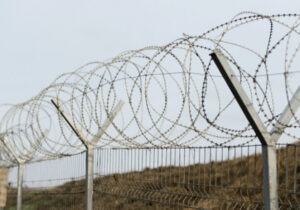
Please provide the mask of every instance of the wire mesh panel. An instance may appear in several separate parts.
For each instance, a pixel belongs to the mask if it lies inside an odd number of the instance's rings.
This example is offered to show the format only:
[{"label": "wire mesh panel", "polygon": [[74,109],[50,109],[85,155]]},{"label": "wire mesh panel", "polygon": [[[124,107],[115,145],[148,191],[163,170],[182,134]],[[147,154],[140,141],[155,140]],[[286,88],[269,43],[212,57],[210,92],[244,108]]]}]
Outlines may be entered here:
[{"label": "wire mesh panel", "polygon": [[[93,209],[222,209],[263,209],[262,155],[261,157],[262,145],[249,145],[245,146],[174,148],[154,148],[136,149],[132,148],[118,149],[97,149],[94,153],[94,182]],[[23,209],[51,209],[74,210],[84,209],[85,203],[85,181],[86,155],[82,153],[73,156],[27,164],[25,166],[23,188]],[[299,144],[281,144],[277,146],[279,199],[279,209],[300,209],[300,188],[299,184],[300,176],[300,151]],[[17,197],[16,193],[17,167],[12,167],[9,173],[9,189],[7,205],[6,209],[15,209]]]},{"label": "wire mesh panel", "polygon": [[[73,156],[50,160],[26,164],[24,169],[23,192],[23,209],[63,209],[84,209],[84,192],[85,180],[83,180],[85,175],[85,154],[81,153]],[[15,167],[10,169],[9,184],[9,192],[7,205],[7,209],[15,209],[17,200],[16,195],[17,171],[17,167]]]},{"label": "wire mesh panel", "polygon": [[280,143],[277,150],[278,168],[279,196],[279,203],[281,209],[300,209],[300,188],[299,184],[300,180],[300,161],[299,163],[300,155],[300,144],[291,144],[285,145]]},{"label": "wire mesh panel", "polygon": [[208,147],[186,148],[139,149],[121,149],[107,150],[103,149],[96,151],[97,173],[97,177],[94,182],[94,209],[216,209],[220,208],[237,209],[242,209],[246,208],[253,209],[259,209],[263,208],[262,192],[262,173],[261,146],[241,146],[239,147]]}]

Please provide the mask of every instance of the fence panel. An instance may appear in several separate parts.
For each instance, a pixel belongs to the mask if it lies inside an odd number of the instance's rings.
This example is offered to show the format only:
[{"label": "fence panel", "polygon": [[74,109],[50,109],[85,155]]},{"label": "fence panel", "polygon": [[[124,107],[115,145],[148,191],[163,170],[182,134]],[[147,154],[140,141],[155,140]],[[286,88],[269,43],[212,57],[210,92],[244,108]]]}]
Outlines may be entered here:
[{"label": "fence panel", "polygon": [[300,160],[299,162],[300,154],[300,144],[290,144],[286,145],[282,144],[278,144],[277,154],[278,164],[278,177],[279,189],[278,193],[279,195],[279,199],[280,209],[300,209],[300,188],[299,184],[300,180]]},{"label": "fence panel", "polygon": [[[84,179],[85,171],[85,154],[81,153],[73,156],[50,160],[26,164],[24,169],[23,190],[23,197],[22,201],[23,205],[23,209],[62,209],[60,210],[69,209],[84,209],[84,189],[85,183]],[[17,168],[15,167],[10,169],[9,180],[9,192],[8,196],[7,209],[15,209],[16,207]]]},{"label": "fence panel", "polygon": [[[93,206],[95,210],[102,209],[263,209],[262,157],[261,156],[262,146],[258,145],[247,146],[175,148],[123,149],[95,149],[94,176],[94,185]],[[25,164],[23,188],[23,209],[51,209],[74,210],[84,209],[85,203],[85,153],[73,156],[33,163]],[[279,198],[279,209],[300,209],[300,192],[300,172],[300,144],[281,144],[277,145]],[[16,209],[16,191],[17,167],[10,168],[9,177],[9,191],[6,209]]]},{"label": "fence panel", "polygon": [[236,208],[263,209],[262,190],[262,171],[261,146],[243,146],[241,147],[208,147],[186,148],[139,149],[119,149],[109,150],[103,149],[96,151],[96,158],[98,175],[95,179],[94,186],[95,193],[94,198],[94,209],[209,209],[226,208],[231,209]]}]

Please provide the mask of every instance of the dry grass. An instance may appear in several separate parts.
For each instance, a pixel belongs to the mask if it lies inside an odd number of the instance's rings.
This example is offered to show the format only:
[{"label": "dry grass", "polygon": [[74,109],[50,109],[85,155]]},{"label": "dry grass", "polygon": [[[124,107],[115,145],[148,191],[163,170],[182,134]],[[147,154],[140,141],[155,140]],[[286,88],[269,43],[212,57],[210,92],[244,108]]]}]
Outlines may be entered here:
[{"label": "dry grass", "polygon": [[[221,207],[231,209],[237,207],[244,209],[248,207],[250,209],[256,208],[260,209],[263,207],[262,194],[262,164],[261,155],[251,156],[238,159],[220,162],[213,162],[206,164],[198,164],[185,167],[161,167],[153,169],[146,169],[142,171],[111,175],[95,179],[94,184],[94,209],[114,209],[174,209],[173,203],[177,205],[176,209],[190,209],[186,206],[197,208],[202,208],[217,209]],[[27,189],[24,191],[23,210],[30,209],[64,209],[69,210],[74,209],[84,209],[84,180],[79,180],[66,183],[53,189],[43,190],[37,190]],[[294,147],[282,148],[278,151],[279,166],[280,204],[282,209],[287,209],[288,206],[296,205],[296,201],[300,201],[300,196],[292,193],[287,193],[287,190],[294,192],[300,192],[300,184],[296,184],[300,179],[300,162],[299,152],[295,152]],[[7,209],[14,209],[16,204],[15,193],[15,189],[10,189]],[[294,159],[296,154],[297,159],[296,166]],[[297,182],[293,183],[294,175]],[[287,177],[289,181],[286,183]]]}]

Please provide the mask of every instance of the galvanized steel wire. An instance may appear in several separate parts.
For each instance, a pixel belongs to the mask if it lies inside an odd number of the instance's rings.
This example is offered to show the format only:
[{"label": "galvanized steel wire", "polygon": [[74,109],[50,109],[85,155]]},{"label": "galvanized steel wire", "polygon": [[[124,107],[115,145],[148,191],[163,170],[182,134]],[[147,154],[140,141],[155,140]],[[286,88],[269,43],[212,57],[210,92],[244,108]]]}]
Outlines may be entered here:
[{"label": "galvanized steel wire", "polygon": [[[232,95],[228,94],[209,55],[217,49],[221,50],[232,66],[265,124],[269,128],[276,124],[282,107],[277,104],[287,104],[299,85],[299,63],[297,58],[300,47],[299,36],[300,14],[280,14],[268,16],[251,12],[244,12],[236,15],[233,19],[196,36],[186,35],[164,46],[150,46],[142,49],[124,52],[114,58],[101,62],[88,63],[74,71],[60,75],[37,95],[25,102],[11,106],[1,120],[0,126],[1,138],[1,148],[5,151],[9,148],[26,161],[36,161],[74,154],[86,150],[82,144],[49,100],[56,98],[69,113],[76,127],[89,139],[93,139],[118,102],[122,100],[126,102],[119,114],[97,144],[97,148],[145,148],[188,147],[196,145],[212,145],[216,146],[233,145],[245,145],[254,141],[256,137],[247,121],[234,124],[228,123],[229,116],[236,111],[237,106]],[[300,125],[299,114],[293,113],[293,120],[284,126],[284,134],[291,139],[299,140],[299,129]],[[1,158],[13,164],[14,158],[10,152],[4,152]],[[279,95],[277,86],[283,87]]]}]

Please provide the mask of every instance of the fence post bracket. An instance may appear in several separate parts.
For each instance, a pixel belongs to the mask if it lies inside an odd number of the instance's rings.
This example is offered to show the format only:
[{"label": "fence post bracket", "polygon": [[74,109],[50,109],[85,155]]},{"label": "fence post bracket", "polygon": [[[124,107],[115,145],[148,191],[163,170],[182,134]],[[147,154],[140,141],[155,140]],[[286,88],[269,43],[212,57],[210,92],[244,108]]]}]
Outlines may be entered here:
[{"label": "fence post bracket", "polygon": [[113,120],[121,109],[124,103],[121,99],[114,109],[111,114],[108,115],[108,117],[103,124],[99,129],[98,133],[93,137],[91,141],[89,141],[75,125],[74,121],[72,119],[60,104],[58,99],[54,97],[51,101],[58,111],[66,121],[71,128],[86,148],[86,192],[85,190],[86,200],[85,209],[88,210],[92,210],[93,208],[93,191],[94,193],[93,187],[94,165],[94,147],[95,149],[97,143],[105,132],[105,131],[109,126],[112,122]]},{"label": "fence post bracket", "polygon": [[264,205],[266,210],[278,210],[278,194],[277,171],[276,146],[272,141],[270,133],[267,130],[253,106],[247,95],[241,85],[239,81],[236,77],[227,60],[220,50],[217,50],[211,54],[212,58],[219,70],[228,86],[253,129],[256,135],[260,141],[262,145],[263,172],[263,183]]}]

